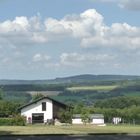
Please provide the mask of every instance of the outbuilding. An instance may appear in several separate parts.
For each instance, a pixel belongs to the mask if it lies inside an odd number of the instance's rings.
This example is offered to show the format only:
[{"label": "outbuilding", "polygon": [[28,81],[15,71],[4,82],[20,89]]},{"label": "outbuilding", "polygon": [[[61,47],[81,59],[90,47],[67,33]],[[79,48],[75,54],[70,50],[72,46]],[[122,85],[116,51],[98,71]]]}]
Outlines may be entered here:
[{"label": "outbuilding", "polygon": [[91,124],[98,125],[104,125],[104,115],[102,114],[92,114],[90,115],[91,123]]},{"label": "outbuilding", "polygon": [[[90,114],[88,120],[89,118],[89,123],[95,125],[105,125],[104,122],[104,115],[102,114]],[[72,120],[72,124],[83,124],[82,117],[81,119],[81,114],[74,114]]]},{"label": "outbuilding", "polygon": [[81,114],[74,114],[72,120],[72,124],[83,124],[82,117],[81,119]]}]

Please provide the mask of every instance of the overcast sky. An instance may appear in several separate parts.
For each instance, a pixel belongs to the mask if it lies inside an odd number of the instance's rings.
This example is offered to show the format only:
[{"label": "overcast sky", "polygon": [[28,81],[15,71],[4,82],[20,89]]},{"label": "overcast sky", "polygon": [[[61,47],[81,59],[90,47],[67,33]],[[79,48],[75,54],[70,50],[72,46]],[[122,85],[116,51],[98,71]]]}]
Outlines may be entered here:
[{"label": "overcast sky", "polygon": [[47,79],[82,74],[123,74],[140,75],[140,0],[0,0],[0,79]]}]

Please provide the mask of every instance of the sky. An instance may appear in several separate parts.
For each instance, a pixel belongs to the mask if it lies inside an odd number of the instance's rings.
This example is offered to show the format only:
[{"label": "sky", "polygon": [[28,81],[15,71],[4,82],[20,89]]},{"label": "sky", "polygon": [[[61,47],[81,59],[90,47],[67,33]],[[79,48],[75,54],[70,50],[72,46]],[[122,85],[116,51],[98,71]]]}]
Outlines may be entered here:
[{"label": "sky", "polygon": [[102,74],[110,74],[133,75],[140,75],[140,0],[0,0],[0,79],[25,79],[29,80],[34,79],[52,79],[58,77],[63,77],[84,74],[93,74],[97,75]]}]

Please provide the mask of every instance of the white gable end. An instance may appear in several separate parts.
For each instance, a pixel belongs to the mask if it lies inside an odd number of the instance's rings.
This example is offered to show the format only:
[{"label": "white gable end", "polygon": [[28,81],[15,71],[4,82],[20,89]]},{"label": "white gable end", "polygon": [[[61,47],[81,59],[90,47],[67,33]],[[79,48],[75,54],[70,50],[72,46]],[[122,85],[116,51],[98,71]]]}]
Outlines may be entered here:
[{"label": "white gable end", "polygon": [[[45,123],[47,120],[48,119],[53,119],[53,102],[51,100],[47,99],[43,99],[39,101],[29,105],[21,109],[21,115],[25,116],[27,120],[27,122],[31,119],[32,121],[33,117],[33,114],[41,114],[43,115],[43,119]],[[42,103],[45,102],[46,104],[46,111],[42,111]]]}]

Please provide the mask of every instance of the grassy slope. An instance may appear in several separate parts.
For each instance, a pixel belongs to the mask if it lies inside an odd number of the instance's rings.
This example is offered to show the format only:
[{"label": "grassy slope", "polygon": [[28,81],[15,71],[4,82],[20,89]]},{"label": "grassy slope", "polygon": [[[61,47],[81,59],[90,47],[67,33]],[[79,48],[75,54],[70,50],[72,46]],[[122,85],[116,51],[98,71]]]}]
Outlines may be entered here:
[{"label": "grassy slope", "polygon": [[128,92],[124,93],[125,96],[132,97],[140,97],[140,91],[136,92],[136,91],[132,92]]},{"label": "grassy slope", "polygon": [[101,91],[109,91],[114,89],[117,88],[117,85],[111,85],[107,86],[80,86],[67,88],[67,90],[74,91],[84,91],[82,90],[86,91],[84,90],[88,91],[87,90],[93,91],[91,90],[96,91],[94,90]]},{"label": "grassy slope", "polygon": [[[109,81],[109,84],[108,81],[98,81],[95,85],[91,83],[87,84],[87,83],[79,85],[81,84],[79,84],[67,85],[63,84],[57,85],[47,85],[48,89],[54,90],[56,91],[33,91],[35,92],[30,91],[6,91],[4,95],[5,95],[4,99],[8,100],[19,101],[29,102],[31,99],[31,94],[40,93],[50,96],[57,95],[59,96],[54,96],[54,98],[60,100],[58,101],[66,102],[70,102],[81,101],[90,100],[90,103],[95,101],[92,100],[95,100],[111,97],[123,95],[126,96],[130,96],[135,97],[140,96],[140,88],[138,89],[136,88],[140,87],[140,80],[126,80],[124,81]],[[61,93],[62,92],[63,92],[63,87],[68,93],[69,94],[66,94],[58,95],[60,91],[57,92],[56,89],[60,86],[62,89]],[[134,86],[132,90],[126,89],[130,87],[128,86]],[[78,93],[78,97],[77,94],[71,94],[72,93]],[[23,87],[20,85],[22,89],[25,85],[23,85]],[[108,93],[109,95],[104,94],[104,93]],[[15,90],[16,90],[16,86],[15,85]],[[34,87],[30,87],[31,89]],[[99,84],[99,85],[97,84],[98,82]],[[69,91],[71,92],[70,94],[69,92]],[[64,92],[65,93],[67,93],[67,92]],[[29,94],[28,96],[26,95]],[[114,91],[115,89],[115,93]],[[44,89],[44,86],[43,87]],[[70,87],[71,86],[73,87]]]},{"label": "grassy slope", "polygon": [[43,125],[43,126],[34,125],[32,126],[0,126],[0,135],[19,135],[36,134],[87,134],[104,133],[110,133],[108,134],[115,133],[119,133],[136,134],[140,134],[140,126],[111,126],[99,127],[91,125],[81,125],[63,126],[47,126]]}]

